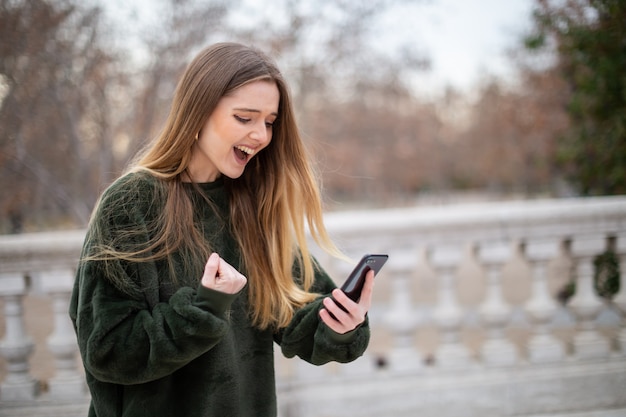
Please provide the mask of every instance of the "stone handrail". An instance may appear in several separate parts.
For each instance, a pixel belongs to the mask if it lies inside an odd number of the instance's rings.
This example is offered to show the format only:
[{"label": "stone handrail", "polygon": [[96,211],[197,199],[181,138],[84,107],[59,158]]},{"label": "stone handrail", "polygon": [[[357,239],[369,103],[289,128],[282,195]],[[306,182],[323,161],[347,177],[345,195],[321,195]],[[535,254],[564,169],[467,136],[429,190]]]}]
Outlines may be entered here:
[{"label": "stone handrail", "polygon": [[[372,402],[371,392],[402,389],[427,390],[423,380],[448,386],[445,378],[453,378],[456,384],[466,383],[469,391],[482,384],[492,387],[499,382],[546,380],[545,369],[550,366],[564,385],[564,374],[574,376],[592,369],[602,382],[626,381],[626,284],[623,278],[626,267],[626,197],[604,197],[560,200],[542,200],[327,213],[325,222],[333,238],[350,257],[359,258],[364,252],[389,252],[389,262],[377,277],[374,302],[370,314],[373,341],[365,357],[349,365],[314,368],[296,360],[286,360],[277,355],[279,401],[283,415],[383,415]],[[4,310],[4,335],[0,343],[0,358],[5,363],[5,375],[0,384],[0,402],[27,404],[44,398],[61,401],[87,397],[74,334],[67,314],[69,299],[84,231],[0,236],[0,297]],[[24,298],[31,294],[44,295],[52,305],[53,329],[43,346],[35,346],[24,321]],[[622,272],[622,288],[610,299],[600,297],[595,290],[595,258],[608,250],[616,255]],[[32,376],[29,360],[35,349],[47,349],[54,359],[54,375],[43,384]],[[351,265],[315,252],[322,265],[340,282],[348,273]],[[504,411],[497,395],[484,403],[499,410],[497,415],[532,415],[533,408],[522,402],[519,409]],[[345,395],[361,399],[362,407],[333,411]],[[626,397],[606,394],[602,407],[626,407]],[[445,416],[450,404],[431,403],[430,410]],[[322,405],[309,400],[323,394],[327,400]],[[409,399],[405,399],[407,415],[415,415]],[[576,288],[569,298],[561,296],[566,288]],[[507,370],[515,370],[514,377],[502,377]],[[488,408],[481,403],[476,415]],[[474,415],[466,408],[463,415]],[[344,388],[348,381],[353,388]]]}]

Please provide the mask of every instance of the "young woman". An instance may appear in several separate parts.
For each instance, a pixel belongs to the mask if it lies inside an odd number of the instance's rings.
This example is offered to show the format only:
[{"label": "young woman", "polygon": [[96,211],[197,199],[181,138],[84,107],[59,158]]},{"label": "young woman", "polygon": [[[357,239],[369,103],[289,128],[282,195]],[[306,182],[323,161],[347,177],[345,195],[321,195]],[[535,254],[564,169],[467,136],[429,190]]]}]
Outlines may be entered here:
[{"label": "young woman", "polygon": [[[339,290],[311,256],[306,243],[306,224],[319,245],[334,255],[339,255],[324,229],[319,191],[296,125],[287,86],[273,62],[257,50],[238,44],[220,43],[203,50],[188,66],[177,88],[170,113],[161,134],[139,155],[131,169],[104,192],[93,212],[83,249],[70,308],[92,398],[89,416],[188,416],[276,416],[273,343],[279,343],[284,356],[301,358],[318,366],[330,361],[349,362],[362,355],[370,339],[366,316],[372,299],[373,273],[369,274],[359,303],[355,303]],[[343,310],[330,298],[331,294],[347,311]]]}]

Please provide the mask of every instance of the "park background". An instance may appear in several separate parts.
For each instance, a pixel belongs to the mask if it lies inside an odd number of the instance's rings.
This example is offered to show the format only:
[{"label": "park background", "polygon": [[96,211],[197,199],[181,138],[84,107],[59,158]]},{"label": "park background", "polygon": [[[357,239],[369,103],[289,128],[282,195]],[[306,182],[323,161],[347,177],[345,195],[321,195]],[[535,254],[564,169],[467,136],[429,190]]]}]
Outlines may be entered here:
[{"label": "park background", "polygon": [[0,0],[0,234],[84,227],[98,195],[121,173],[136,150],[156,135],[166,115],[177,79],[192,55],[214,41],[233,40],[257,46],[275,57],[291,86],[300,127],[314,157],[322,181],[327,210],[407,206],[479,199],[518,199],[623,194],[626,187],[626,38],[624,2],[616,0],[536,1],[373,0],[368,2],[336,0],[258,2],[254,0],[156,0],[152,1]]}]

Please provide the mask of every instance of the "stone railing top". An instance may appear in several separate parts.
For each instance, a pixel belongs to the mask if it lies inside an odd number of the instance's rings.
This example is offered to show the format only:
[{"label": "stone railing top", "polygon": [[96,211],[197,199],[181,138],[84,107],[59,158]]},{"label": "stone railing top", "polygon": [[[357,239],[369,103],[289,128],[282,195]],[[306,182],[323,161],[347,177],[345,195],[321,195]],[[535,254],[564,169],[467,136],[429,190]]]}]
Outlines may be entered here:
[{"label": "stone railing top", "polygon": [[0,235],[0,273],[11,272],[22,272],[39,269],[53,269],[59,266],[66,266],[68,262],[78,262],[80,252],[85,236],[85,229],[64,231],[20,234],[14,235]]},{"label": "stone railing top", "polygon": [[[424,243],[471,240],[477,239],[484,240],[539,239],[546,237],[566,237],[585,234],[622,233],[626,230],[626,197],[622,196],[579,198],[552,200],[531,200],[450,205],[370,210],[338,211],[325,213],[325,223],[331,235],[345,239],[364,237],[364,230],[371,239],[385,235],[389,240],[405,237],[412,240],[417,238]],[[0,236],[0,272],[24,271],[24,264],[30,269],[67,265],[68,261],[76,262],[84,239],[85,229],[64,231]]]},{"label": "stone railing top", "polygon": [[[579,233],[584,229],[601,233],[617,229],[626,230],[626,197],[620,196],[606,197],[512,201],[388,209],[360,211],[343,211],[330,213],[325,217],[326,224],[331,233],[344,236],[363,232],[365,224],[368,232],[391,232],[397,235],[413,233],[417,230],[425,234],[423,238],[428,238],[430,234],[435,233],[442,238],[449,234],[458,235],[469,229],[485,231],[485,237],[496,237],[515,238],[527,235],[532,228],[532,237],[562,235],[575,230]],[[550,224],[550,229],[542,229],[545,224]],[[576,226],[574,230],[570,228]]]}]

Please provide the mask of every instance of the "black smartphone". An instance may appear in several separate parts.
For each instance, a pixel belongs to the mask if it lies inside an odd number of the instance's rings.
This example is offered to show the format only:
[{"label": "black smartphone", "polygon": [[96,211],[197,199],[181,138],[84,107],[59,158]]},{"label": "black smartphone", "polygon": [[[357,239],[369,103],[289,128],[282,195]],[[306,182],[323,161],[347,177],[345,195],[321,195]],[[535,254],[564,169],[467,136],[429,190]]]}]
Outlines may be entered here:
[{"label": "black smartphone", "polygon": [[[359,301],[364,284],[366,275],[371,270],[373,270],[376,276],[388,259],[388,254],[366,254],[360,260],[350,274],[340,289],[351,299],[356,302]],[[333,298],[336,304],[345,311],[347,311],[342,305]],[[332,317],[335,318],[332,313],[329,312]]]}]

